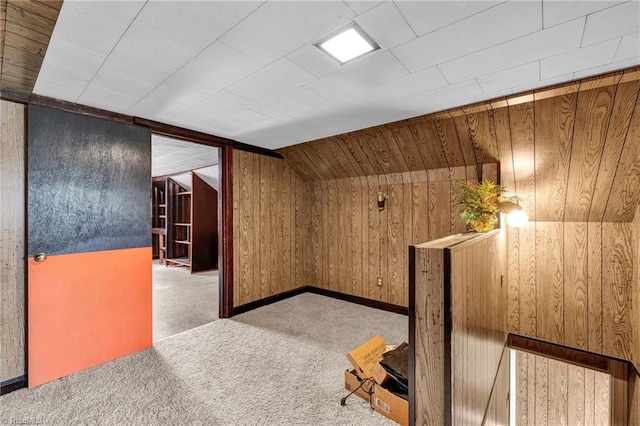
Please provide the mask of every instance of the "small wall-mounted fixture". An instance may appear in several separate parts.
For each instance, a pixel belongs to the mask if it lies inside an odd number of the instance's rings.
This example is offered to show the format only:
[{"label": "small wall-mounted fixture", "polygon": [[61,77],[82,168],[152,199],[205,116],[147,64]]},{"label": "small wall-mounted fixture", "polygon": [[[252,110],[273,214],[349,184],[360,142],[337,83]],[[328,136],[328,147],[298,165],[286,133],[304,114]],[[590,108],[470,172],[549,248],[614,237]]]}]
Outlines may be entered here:
[{"label": "small wall-mounted fixture", "polygon": [[528,216],[526,212],[525,213],[519,205],[518,207],[507,214],[507,222],[511,227],[518,228],[522,227],[528,223]]},{"label": "small wall-mounted fixture", "polygon": [[388,195],[382,192],[378,192],[377,198],[377,202],[379,211],[380,211],[384,210],[385,206],[385,203]]}]

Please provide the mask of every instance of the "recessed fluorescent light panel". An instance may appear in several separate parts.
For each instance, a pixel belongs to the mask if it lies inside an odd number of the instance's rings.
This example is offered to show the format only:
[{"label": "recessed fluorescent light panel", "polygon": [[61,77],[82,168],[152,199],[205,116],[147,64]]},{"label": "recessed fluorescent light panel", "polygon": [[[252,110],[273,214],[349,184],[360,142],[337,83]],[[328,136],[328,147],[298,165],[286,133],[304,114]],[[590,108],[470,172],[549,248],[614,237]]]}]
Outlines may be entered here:
[{"label": "recessed fluorescent light panel", "polygon": [[314,45],[319,48],[342,64],[346,63],[367,53],[377,50],[381,47],[376,43],[356,24],[354,23],[324,38]]}]

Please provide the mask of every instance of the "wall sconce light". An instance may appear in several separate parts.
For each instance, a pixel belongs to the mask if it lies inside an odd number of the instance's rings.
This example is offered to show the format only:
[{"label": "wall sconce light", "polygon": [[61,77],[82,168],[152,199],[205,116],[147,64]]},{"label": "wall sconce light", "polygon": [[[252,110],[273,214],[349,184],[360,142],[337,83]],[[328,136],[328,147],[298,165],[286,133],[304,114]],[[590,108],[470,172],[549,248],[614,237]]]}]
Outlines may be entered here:
[{"label": "wall sconce light", "polygon": [[377,198],[377,202],[379,211],[380,211],[384,210],[385,206],[385,202],[387,198],[387,194],[386,194],[382,192],[378,192]]},{"label": "wall sconce light", "polygon": [[517,202],[509,201],[505,201],[507,202],[500,203],[499,210],[507,215],[506,218],[507,222],[511,227],[518,228],[522,227],[528,223],[528,215]]},{"label": "wall sconce light", "polygon": [[513,210],[507,214],[507,223],[511,226],[515,228],[520,228],[528,223],[528,216],[526,212],[524,212],[520,207]]}]

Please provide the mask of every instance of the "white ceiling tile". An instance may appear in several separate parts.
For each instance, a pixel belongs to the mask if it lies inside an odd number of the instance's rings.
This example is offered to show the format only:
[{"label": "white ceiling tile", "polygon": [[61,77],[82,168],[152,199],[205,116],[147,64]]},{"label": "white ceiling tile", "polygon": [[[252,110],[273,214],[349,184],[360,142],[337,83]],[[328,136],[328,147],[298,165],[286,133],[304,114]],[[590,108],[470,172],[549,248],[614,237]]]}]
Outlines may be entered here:
[{"label": "white ceiling tile", "polygon": [[96,20],[86,17],[79,13],[79,8],[70,7],[65,13],[60,13],[51,38],[64,41],[105,56],[110,52],[122,36],[123,32],[106,25],[101,21]]},{"label": "white ceiling tile", "polygon": [[454,83],[496,72],[541,59],[579,48],[582,37],[582,31],[584,27],[585,18],[580,18],[554,27],[533,33],[502,44],[485,49],[444,63],[438,66],[448,80]]},{"label": "white ceiling tile", "polygon": [[379,4],[383,2],[381,1],[355,0],[345,0],[345,2],[353,11],[359,15]]},{"label": "white ceiling tile", "polygon": [[54,81],[49,81],[39,76],[35,85],[33,92],[36,94],[53,98],[71,101],[71,102],[75,102],[85,88],[85,85],[70,84],[66,84],[62,81],[57,79]]},{"label": "white ceiling tile", "polygon": [[170,37],[190,44],[200,49],[204,48],[226,32],[261,5],[261,1],[148,1],[136,20],[161,30]]},{"label": "white ceiling tile", "polygon": [[138,80],[119,74],[107,70],[103,68],[98,71],[91,82],[91,85],[116,92],[120,92],[139,99],[147,95],[150,91],[154,89],[154,85],[142,80]]},{"label": "white ceiling tile", "polygon": [[389,51],[380,53],[375,53],[345,65],[340,71],[318,80],[311,83],[305,86],[310,90],[321,96],[332,100],[363,90],[373,89],[380,85],[409,73]]},{"label": "white ceiling tile", "polygon": [[593,76],[599,75],[605,73],[619,70],[640,65],[640,61],[637,57],[633,59],[625,60],[608,64],[602,66],[584,69],[584,70],[576,72],[573,77],[575,79],[580,79]]},{"label": "white ceiling tile", "polygon": [[105,60],[107,56],[91,51],[87,50],[70,43],[57,39],[51,41],[47,49],[42,68],[46,74],[46,68],[50,63],[63,69],[72,70],[76,76],[83,76],[83,80],[86,79],[90,80],[100,67]]},{"label": "white ceiling tile", "polygon": [[614,6],[621,1],[607,0],[602,1],[592,0],[586,1],[564,0],[543,0],[543,23],[545,28],[550,27],[580,17]]},{"label": "white ceiling tile", "polygon": [[542,29],[541,18],[541,1],[518,1],[505,3],[448,26],[392,49],[392,51],[404,65],[412,71],[422,69],[501,43]]},{"label": "white ceiling tile", "polygon": [[273,100],[263,104],[257,105],[249,109],[271,117],[293,117],[299,109],[290,106],[281,102],[275,101]]},{"label": "white ceiling tile", "polygon": [[120,32],[124,32],[126,30],[147,1],[126,0],[128,1],[88,1],[68,0],[63,2],[60,15],[63,15],[67,13],[80,14],[95,21],[98,21]]},{"label": "white ceiling tile", "polygon": [[266,3],[224,35],[221,40],[232,47],[261,62],[267,64],[295,50],[305,43],[312,43],[324,35],[340,27],[355,16],[352,10],[343,2],[312,1],[294,2],[278,2]]},{"label": "white ceiling tile", "polygon": [[395,3],[418,36],[421,36],[459,21],[495,6],[503,1],[396,1]]},{"label": "white ceiling tile", "polygon": [[470,97],[484,95],[476,79],[466,81],[431,91],[426,92],[391,103],[390,106],[393,108],[399,108],[409,109],[418,112],[415,116],[426,113],[421,111],[433,111],[433,108],[448,102],[469,98]]},{"label": "white ceiling tile", "polygon": [[584,37],[582,43],[583,47],[629,34],[640,32],[640,1],[630,1],[622,4],[588,16],[584,32]]},{"label": "white ceiling tile", "polygon": [[172,72],[183,66],[185,62],[193,58],[200,50],[190,44],[171,37],[160,30],[139,21],[136,19],[126,32],[116,47],[116,51],[124,50],[148,61],[157,64],[163,69]]},{"label": "white ceiling tile", "polygon": [[124,93],[111,91],[103,88],[92,85],[89,85],[84,91],[77,101],[78,103],[115,112],[124,113],[128,110],[138,101],[137,97],[130,96]]},{"label": "white ceiling tile", "polygon": [[267,115],[254,111],[246,109],[241,111],[230,114],[229,117],[230,119],[245,123],[251,126],[252,125],[272,120],[274,118]]},{"label": "white ceiling tile", "polygon": [[215,42],[170,77],[171,81],[177,84],[193,88],[208,94],[214,94],[226,87],[244,78],[263,67],[263,65],[221,42]]},{"label": "white ceiling tile", "polygon": [[586,69],[591,68],[595,65],[605,65],[611,62],[621,39],[616,39],[575,50],[564,54],[541,60],[541,79],[547,79],[571,72],[577,72]]},{"label": "white ceiling tile", "polygon": [[287,92],[277,96],[274,100],[298,109],[308,109],[321,107],[328,103],[327,99],[313,92],[306,88],[302,87]]},{"label": "white ceiling tile", "polygon": [[482,89],[486,93],[491,93],[509,89],[515,86],[519,86],[530,83],[536,83],[540,81],[540,74],[539,70],[540,66],[538,61],[523,65],[491,74],[478,78],[478,81]]},{"label": "white ceiling tile", "polygon": [[383,104],[404,98],[419,93],[432,90],[450,85],[437,67],[431,67],[398,78],[367,91],[361,92],[358,96],[368,101],[368,103],[381,103]]},{"label": "white ceiling tile", "polygon": [[614,62],[636,59],[640,58],[640,33],[636,33],[623,37],[614,58]]},{"label": "white ceiling tile", "polygon": [[514,94],[520,93],[525,91],[529,91],[538,88],[542,88],[550,86],[557,84],[564,83],[571,81],[575,78],[573,73],[569,73],[564,75],[551,78],[551,79],[540,80],[539,82],[535,83],[528,83],[518,86],[511,87]]},{"label": "white ceiling tile", "polygon": [[140,101],[138,105],[144,108],[155,108],[160,114],[160,116],[169,116],[177,114],[200,102],[208,96],[202,92],[179,86],[170,82],[165,82],[156,88]]},{"label": "white ceiling tile", "polygon": [[232,137],[232,135],[243,129],[247,128],[246,124],[233,120],[228,117],[225,117],[217,119],[203,118],[198,116],[182,113],[176,117],[176,122],[185,123],[188,128],[192,128],[195,130],[203,131],[223,137]]},{"label": "white ceiling tile", "polygon": [[397,8],[393,2],[386,2],[355,18],[358,25],[383,49],[389,49],[413,39],[417,37]]},{"label": "white ceiling tile", "polygon": [[158,64],[150,62],[133,53],[122,50],[117,50],[112,52],[103,64],[102,69],[110,71],[119,75],[124,75],[128,77],[139,81],[143,81],[154,86],[158,85],[170,75],[171,71]]},{"label": "white ceiling tile", "polygon": [[226,90],[232,93],[258,103],[266,102],[278,93],[280,93],[278,89],[270,84],[263,81],[258,78],[254,74],[227,88]]},{"label": "white ceiling tile", "polygon": [[317,76],[318,77],[322,77],[327,75],[340,69],[340,64],[318,48],[312,44],[308,43],[303,45],[298,49],[286,56],[291,61]]},{"label": "white ceiling tile", "polygon": [[194,115],[203,118],[218,118],[227,116],[231,112],[227,110],[202,102],[200,102],[183,111],[185,115]]},{"label": "white ceiling tile", "polygon": [[280,90],[288,90],[303,85],[317,79],[315,76],[286,58],[282,58],[269,65],[254,74],[255,77],[267,83]]},{"label": "white ceiling tile", "polygon": [[224,90],[209,97],[203,101],[203,103],[217,107],[232,112],[238,111],[256,106],[258,103]]}]

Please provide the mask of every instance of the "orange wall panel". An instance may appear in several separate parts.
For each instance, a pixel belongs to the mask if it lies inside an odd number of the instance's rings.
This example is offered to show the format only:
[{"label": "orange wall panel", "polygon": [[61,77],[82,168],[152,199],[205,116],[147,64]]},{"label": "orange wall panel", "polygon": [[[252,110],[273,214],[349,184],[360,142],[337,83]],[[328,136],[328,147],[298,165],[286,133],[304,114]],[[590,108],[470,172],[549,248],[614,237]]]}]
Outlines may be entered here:
[{"label": "orange wall panel", "polygon": [[40,264],[29,257],[28,263],[28,384],[32,387],[150,347],[152,343],[152,304],[151,247],[49,256]]}]

